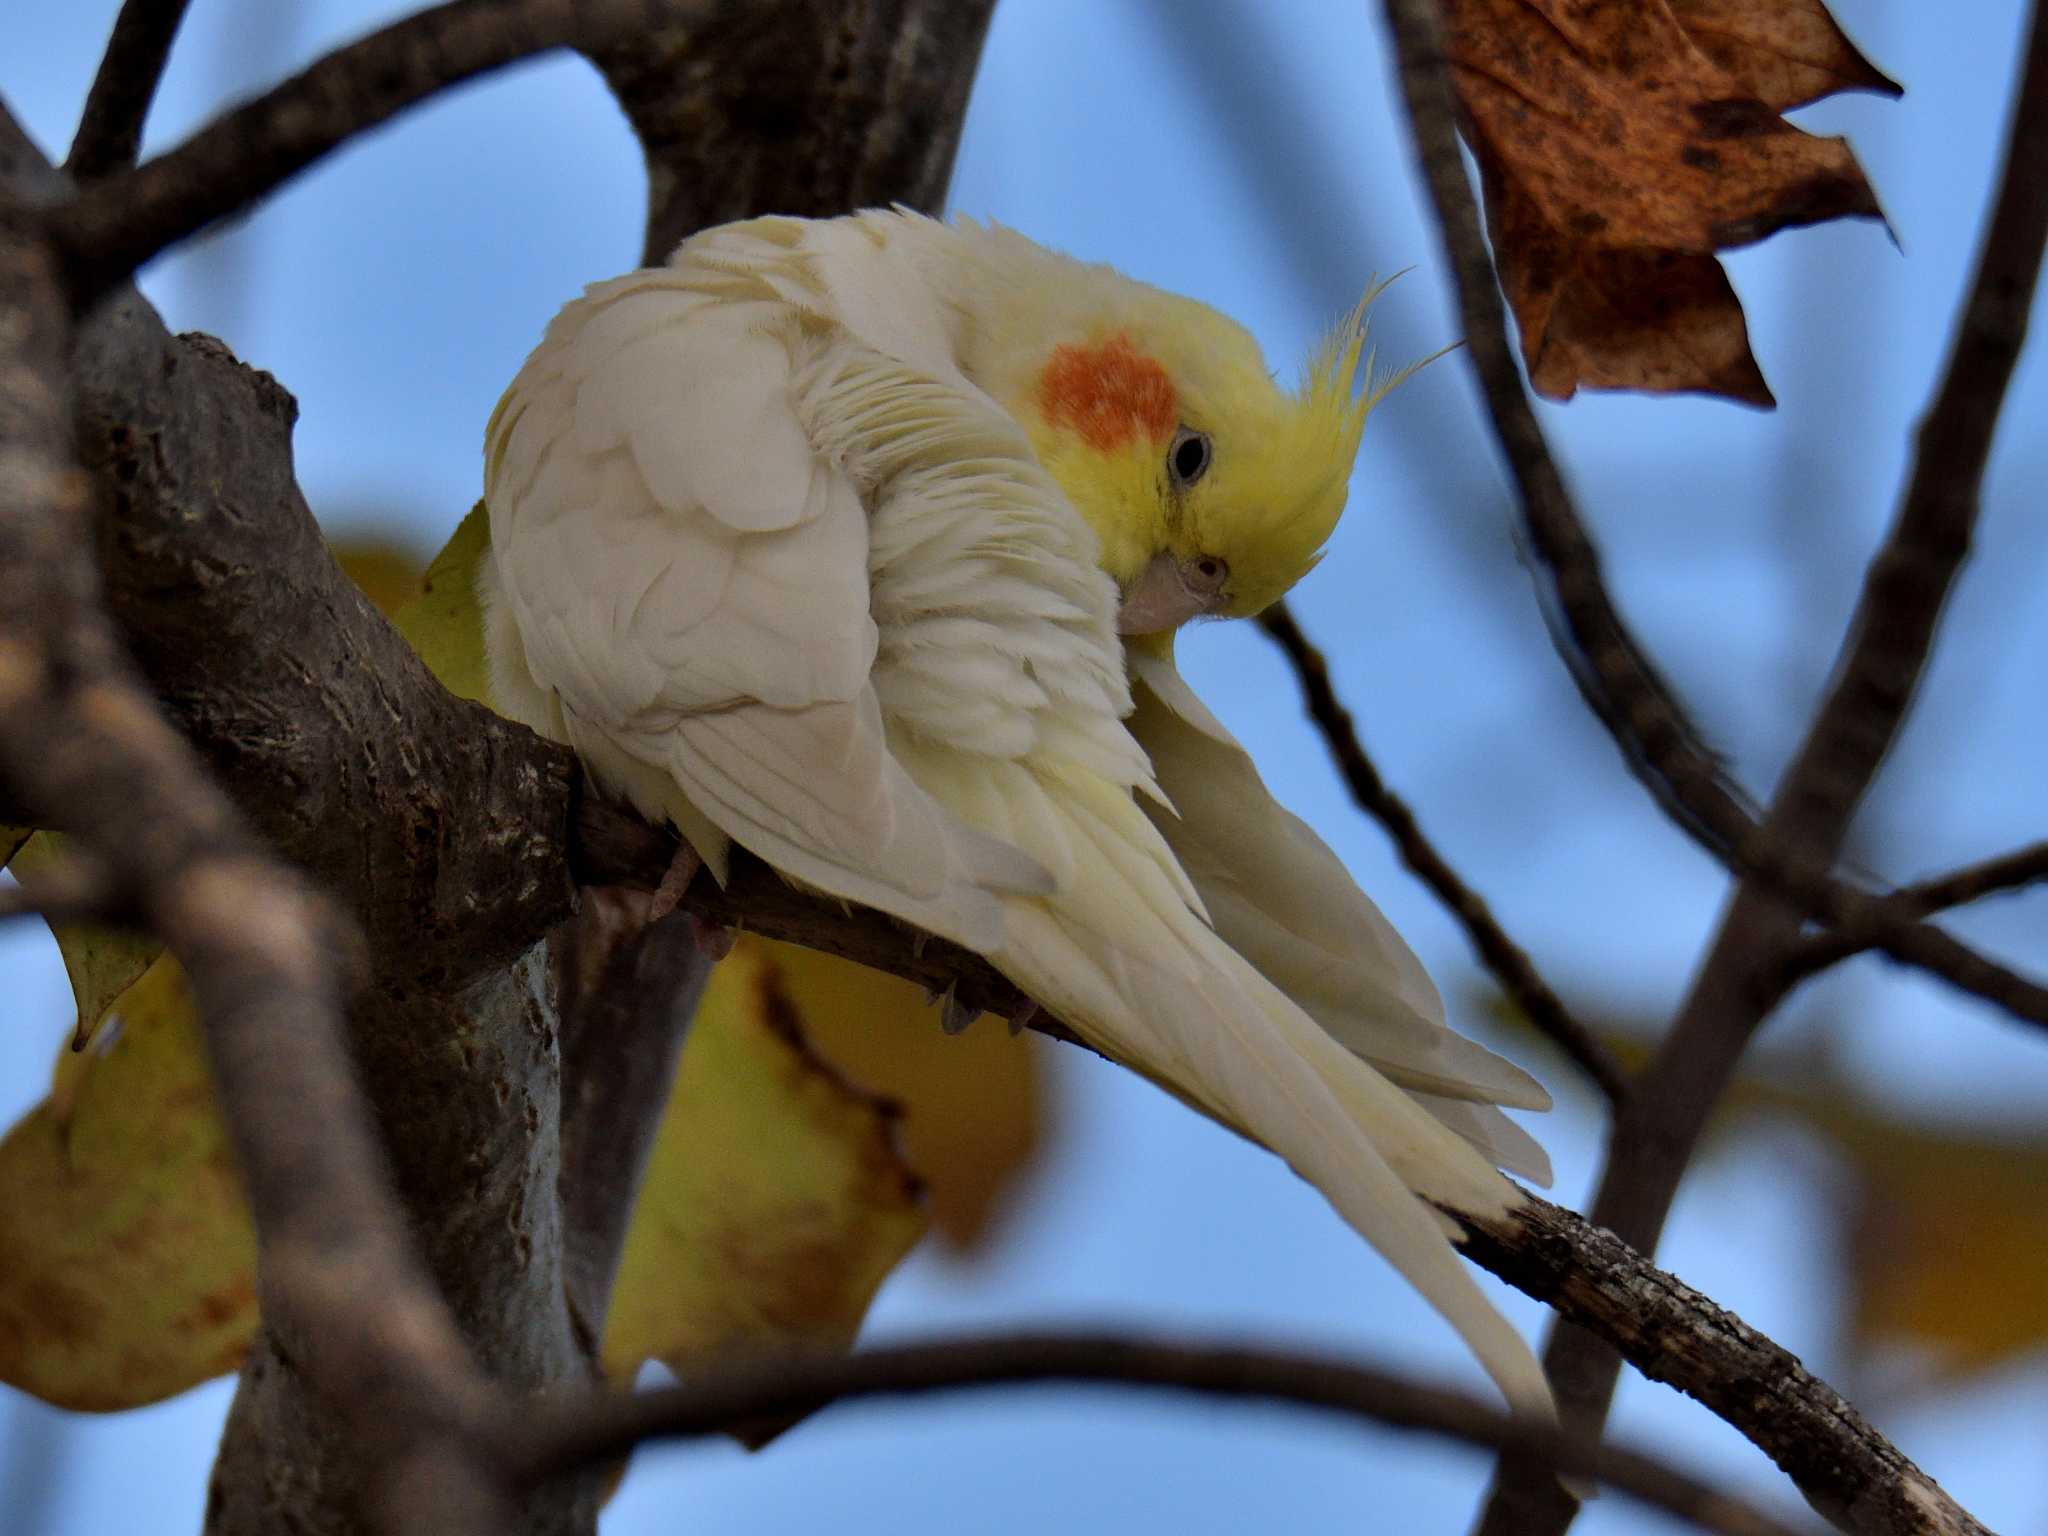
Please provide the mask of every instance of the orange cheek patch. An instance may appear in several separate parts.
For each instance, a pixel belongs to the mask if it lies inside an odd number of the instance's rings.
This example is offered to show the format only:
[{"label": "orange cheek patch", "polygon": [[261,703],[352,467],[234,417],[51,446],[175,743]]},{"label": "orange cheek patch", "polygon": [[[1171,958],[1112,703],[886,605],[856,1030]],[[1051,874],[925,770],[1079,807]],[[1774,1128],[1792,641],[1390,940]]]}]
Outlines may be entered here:
[{"label": "orange cheek patch", "polygon": [[1093,448],[1107,453],[1127,446],[1137,437],[1162,441],[1172,434],[1178,419],[1176,393],[1164,367],[1155,359],[1138,351],[1125,335],[1118,334],[1091,345],[1062,345],[1056,348],[1038,380],[1038,405],[1050,423],[1071,429]]}]

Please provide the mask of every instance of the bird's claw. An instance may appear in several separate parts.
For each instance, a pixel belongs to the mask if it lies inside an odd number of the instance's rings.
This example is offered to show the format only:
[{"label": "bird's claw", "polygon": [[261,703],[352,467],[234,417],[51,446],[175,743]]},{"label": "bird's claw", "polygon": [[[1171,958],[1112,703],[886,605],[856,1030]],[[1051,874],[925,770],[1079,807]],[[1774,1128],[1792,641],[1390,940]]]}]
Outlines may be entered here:
[{"label": "bird's claw", "polygon": [[691,881],[702,866],[702,859],[687,841],[681,841],[651,898],[646,920],[649,924],[658,921],[676,908]]},{"label": "bird's claw", "polygon": [[958,997],[954,986],[950,983],[939,996],[938,1001],[942,1004],[941,1029],[949,1036],[960,1034],[979,1017],[980,1010],[961,1001]]}]

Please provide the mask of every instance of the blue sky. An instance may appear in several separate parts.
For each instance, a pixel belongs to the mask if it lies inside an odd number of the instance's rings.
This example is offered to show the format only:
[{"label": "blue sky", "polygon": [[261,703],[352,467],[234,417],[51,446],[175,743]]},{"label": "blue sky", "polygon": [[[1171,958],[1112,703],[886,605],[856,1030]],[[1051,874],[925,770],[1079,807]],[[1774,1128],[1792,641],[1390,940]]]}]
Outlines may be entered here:
[{"label": "blue sky", "polygon": [[[1785,234],[1729,261],[1780,409],[1768,416],[1715,402],[1588,397],[1543,415],[1605,549],[1618,599],[1746,783],[1767,791],[1822,684],[1939,363],[1996,162],[2022,8],[1837,0],[1841,21],[1908,96],[1826,102],[1801,122],[1852,137],[1900,240],[1862,224]],[[952,206],[1214,303],[1246,321],[1284,374],[1375,273],[1414,266],[1374,312],[1382,359],[1406,360],[1455,336],[1369,3],[1011,0],[999,8],[960,157]],[[174,328],[212,330],[298,394],[300,479],[330,529],[390,529],[431,550],[476,495],[483,418],[556,305],[637,252],[644,186],[631,136],[591,71],[556,59],[465,89],[340,154],[233,231],[156,265],[144,285]],[[1722,873],[1661,819],[1582,708],[1550,649],[1512,541],[1508,499],[1463,361],[1452,356],[1399,390],[1372,417],[1344,525],[1295,607],[1331,658],[1381,769],[1571,1001],[1647,1023],[1676,1003],[1727,891]],[[825,1415],[756,1458],[719,1445],[646,1455],[606,1519],[610,1532],[842,1530],[1124,1532],[1136,1521],[1184,1532],[1463,1529],[1485,1469],[1473,1453],[1273,1412],[1043,1390]],[[1098,1062],[1060,1053],[1069,1127],[1000,1250],[971,1270],[920,1259],[885,1289],[872,1333],[1082,1320],[1322,1343],[1482,1387],[1447,1330],[1282,1166]],[[2048,349],[2037,344],[2010,398],[1979,537],[1919,709],[1857,830],[1857,857],[1906,878],[2042,835],[2048,612],[2032,598],[2048,576]],[[1718,1153],[1686,1188],[1661,1259],[1852,1391],[1822,1214],[1841,1181],[1825,1150],[1781,1132]],[[1773,1046],[1826,1038],[1861,1089],[1928,1119],[2035,1125],[2048,1098],[2048,1045],[1940,988],[1861,960],[1806,991],[1769,1033]],[[1196,685],[1257,753],[1273,790],[1320,828],[1423,956],[1474,1029],[1474,968],[1460,936],[1346,802],[1270,646],[1245,626],[1202,629],[1183,650]],[[0,1481],[56,1466],[55,1532],[192,1530],[227,1389],[221,1383],[154,1410],[78,1420],[0,1395]],[[1882,1426],[1994,1529],[2048,1530],[2048,1487],[2023,1446],[2048,1431],[2040,1358],[1952,1395],[1866,1402]],[[196,0],[152,128],[153,146],[407,5]],[[10,17],[0,92],[49,151],[61,154],[115,4],[76,0]],[[46,940],[7,932],[0,1109],[9,1119],[37,1097],[70,1007]],[[1629,1377],[1618,1425],[1793,1512],[1797,1496],[1736,1434],[1670,1392]],[[1560,1109],[1533,1125],[1555,1156],[1560,1199],[1580,1203],[1594,1171],[1600,1121],[1563,1065],[1513,1044],[1559,1090]],[[2037,969],[2047,901],[2037,895],[1967,916],[1962,933]],[[1612,1498],[1580,1522],[1588,1536],[1663,1528]],[[1543,1309],[1495,1286],[1511,1316],[1533,1333]]]}]

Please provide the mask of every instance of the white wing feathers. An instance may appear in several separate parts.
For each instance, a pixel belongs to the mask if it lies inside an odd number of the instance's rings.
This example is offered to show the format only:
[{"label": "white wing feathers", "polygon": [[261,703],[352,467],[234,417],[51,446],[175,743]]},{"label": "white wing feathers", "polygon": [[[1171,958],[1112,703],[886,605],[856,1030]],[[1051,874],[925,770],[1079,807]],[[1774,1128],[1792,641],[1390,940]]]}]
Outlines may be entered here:
[{"label": "white wing feathers", "polygon": [[[486,486],[496,570],[492,587],[494,684],[510,709],[575,746],[600,782],[654,816],[672,816],[716,864],[724,849],[701,846],[706,822],[790,875],[984,950],[1000,937],[999,890],[1050,890],[1051,878],[1010,846],[964,826],[913,783],[890,752],[872,676],[879,635],[869,612],[866,506],[846,472],[812,447],[791,408],[792,373],[807,342],[779,299],[707,295],[688,266],[638,273],[595,287],[557,320],[500,405],[489,434]],[[706,282],[730,295],[733,285],[712,272]]]},{"label": "white wing feathers", "polygon": [[1180,677],[1169,656],[1130,651],[1136,708],[1129,722],[1174,810],[1154,810],[1151,817],[1200,892],[1217,933],[1331,1034],[1501,1165],[1548,1186],[1549,1162],[1535,1141],[1491,1105],[1546,1111],[1552,1101],[1539,1083],[1516,1065],[1448,1029],[1439,995],[1410,949],[1315,833],[1271,798],[1248,755]]},{"label": "white wing feathers", "polygon": [[1548,1417],[1551,1399],[1528,1347],[1485,1300],[1427,1201],[1485,1216],[1520,1199],[1493,1164],[1547,1173],[1536,1145],[1492,1106],[1548,1103],[1517,1068],[1450,1034],[1422,969],[1320,841],[1272,802],[1249,762],[1164,662],[1134,656],[1137,712],[1094,535],[1038,464],[1019,425],[951,366],[946,311],[925,280],[951,232],[920,220],[865,216],[820,226],[766,219],[687,242],[666,267],[597,286],[556,321],[492,418],[486,467],[496,578],[487,585],[494,688],[502,708],[575,746],[601,784],[676,822],[713,859],[728,836],[796,878],[969,944],[1101,1049],[1267,1145],[1290,1162],[1452,1322],[1518,1409]]}]

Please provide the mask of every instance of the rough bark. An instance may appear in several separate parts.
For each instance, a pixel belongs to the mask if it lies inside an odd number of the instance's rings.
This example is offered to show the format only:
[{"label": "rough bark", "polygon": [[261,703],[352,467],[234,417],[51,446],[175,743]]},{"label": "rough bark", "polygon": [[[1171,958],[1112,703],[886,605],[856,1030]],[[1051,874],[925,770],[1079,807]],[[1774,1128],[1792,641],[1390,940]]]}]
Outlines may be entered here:
[{"label": "rough bark", "polygon": [[[110,607],[147,678],[214,773],[268,839],[337,894],[363,926],[374,981],[351,1015],[356,1057],[426,1260],[484,1370],[515,1394],[588,1383],[594,1318],[572,1327],[563,1271],[610,1274],[661,1094],[639,1093],[628,1116],[610,1094],[579,1095],[571,1123],[561,1116],[561,1025],[535,945],[573,906],[567,851],[576,775],[569,754],[445,693],[331,561],[292,472],[290,394],[207,338],[170,336],[147,304],[124,288],[95,310],[75,349],[75,433],[97,491],[99,548]],[[989,6],[901,0],[885,5],[750,7],[740,37],[694,40],[689,69],[726,84],[699,98],[656,73],[614,62],[640,124],[659,122],[672,99],[688,109],[647,144],[664,244],[695,226],[775,209],[822,214],[894,199],[934,209],[942,196]],[[308,1388],[302,1339],[266,1330],[244,1374],[216,1465],[210,1530],[362,1530],[359,1453]],[[612,1049],[644,1059],[671,1060],[705,963],[689,956],[663,977],[686,1006],[648,1010]],[[588,1486],[568,1483],[529,1499],[520,1526],[536,1532],[590,1529]],[[565,1137],[612,1177],[582,1192],[567,1224],[557,1185]],[[7,168],[54,200],[65,184],[6,123]],[[754,177],[694,174],[730,155],[762,169]],[[741,53],[711,67],[714,40]]]},{"label": "rough bark", "polygon": [[1533,1198],[1524,1208],[1484,1223],[1452,1213],[1464,1228],[1466,1256],[1570,1318],[1597,1329],[1602,1343],[1652,1379],[1674,1385],[1736,1427],[1783,1469],[1817,1511],[1844,1530],[1876,1536],[1990,1536],[1938,1484],[1873,1428],[1857,1409],[1786,1350],[1680,1280],[1657,1268],[1613,1233],[1567,1210]]},{"label": "rough bark", "polygon": [[627,46],[592,53],[647,151],[649,204],[642,261],[655,265],[693,230],[756,212],[825,216],[898,201],[935,211],[948,181],[993,0],[787,0],[771,6],[734,7],[692,31],[679,22],[654,28]]}]

